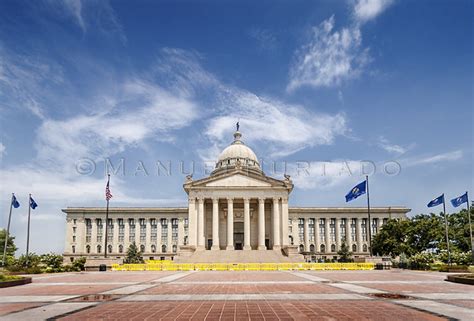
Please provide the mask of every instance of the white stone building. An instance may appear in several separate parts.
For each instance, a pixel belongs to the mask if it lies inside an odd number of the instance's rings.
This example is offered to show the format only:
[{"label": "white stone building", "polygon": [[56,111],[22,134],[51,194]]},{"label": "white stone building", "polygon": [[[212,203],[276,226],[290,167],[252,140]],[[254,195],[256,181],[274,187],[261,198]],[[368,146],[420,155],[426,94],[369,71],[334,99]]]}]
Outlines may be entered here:
[{"label": "white stone building", "polygon": [[[280,180],[265,175],[254,152],[241,141],[241,133],[237,131],[232,144],[223,150],[217,161],[215,169],[209,177],[197,180],[187,177],[183,187],[188,195],[188,207],[179,208],[110,208],[108,227],[108,257],[113,258],[123,258],[130,244],[134,242],[139,247],[145,258],[158,260],[163,259],[175,259],[182,262],[268,262],[303,261],[303,255],[308,260],[326,260],[336,258],[341,245],[345,242],[355,257],[368,255],[368,217],[367,208],[342,207],[338,208],[304,207],[288,207],[288,200],[293,187],[290,177]],[[100,258],[104,256],[105,236],[105,208],[68,208],[62,210],[67,214],[65,258],[72,261],[76,257]],[[371,227],[373,236],[389,218],[405,218],[410,209],[403,207],[371,207]]]}]

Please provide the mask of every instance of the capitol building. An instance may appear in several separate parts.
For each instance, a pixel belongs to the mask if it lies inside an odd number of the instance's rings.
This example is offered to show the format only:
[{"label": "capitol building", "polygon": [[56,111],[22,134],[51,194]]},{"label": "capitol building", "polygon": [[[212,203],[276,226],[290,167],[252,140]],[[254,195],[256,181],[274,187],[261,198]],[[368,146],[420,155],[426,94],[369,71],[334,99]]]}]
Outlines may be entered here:
[{"label": "capitol building", "polygon": [[104,258],[105,228],[107,228],[107,256],[118,261],[124,258],[128,248],[133,242],[137,245],[145,259],[200,263],[223,262],[298,262],[336,259],[342,244],[346,244],[355,257],[369,256],[368,228],[374,236],[389,218],[405,218],[409,209],[405,207],[371,207],[371,222],[368,222],[367,207],[289,207],[289,198],[294,186],[289,175],[282,180],[266,176],[255,153],[241,140],[242,134],[236,130],[233,142],[221,152],[213,172],[207,177],[195,181],[189,175],[183,185],[188,197],[188,207],[165,207],[147,208],[135,207],[109,208],[109,222],[105,222],[106,208],[70,207],[62,210],[66,215],[66,238],[64,256],[69,262],[79,257]]}]

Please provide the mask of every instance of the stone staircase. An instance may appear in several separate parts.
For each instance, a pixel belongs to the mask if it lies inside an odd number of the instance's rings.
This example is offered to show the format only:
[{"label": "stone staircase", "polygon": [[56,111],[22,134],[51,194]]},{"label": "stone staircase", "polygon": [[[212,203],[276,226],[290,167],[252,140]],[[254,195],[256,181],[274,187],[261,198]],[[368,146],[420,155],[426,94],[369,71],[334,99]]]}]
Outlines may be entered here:
[{"label": "stone staircase", "polygon": [[188,256],[181,256],[179,255],[175,257],[175,262],[178,263],[293,263],[304,262],[304,259],[302,255],[288,257],[283,254],[281,250],[257,250],[245,251],[241,250],[227,251],[223,250],[219,251],[202,250],[200,251],[196,251]]}]

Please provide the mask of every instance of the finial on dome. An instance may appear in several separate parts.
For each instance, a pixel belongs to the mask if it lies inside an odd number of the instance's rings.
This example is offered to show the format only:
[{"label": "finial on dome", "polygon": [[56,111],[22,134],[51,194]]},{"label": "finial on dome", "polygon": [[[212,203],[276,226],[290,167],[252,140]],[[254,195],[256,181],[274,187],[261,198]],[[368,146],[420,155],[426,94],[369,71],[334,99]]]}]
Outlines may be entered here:
[{"label": "finial on dome", "polygon": [[236,124],[236,131],[238,132],[240,127],[239,120]]},{"label": "finial on dome", "polygon": [[239,120],[238,122],[237,120],[236,127],[236,131],[233,136],[234,136],[234,143],[241,143],[240,138],[241,140],[242,135],[239,130],[240,128]]}]

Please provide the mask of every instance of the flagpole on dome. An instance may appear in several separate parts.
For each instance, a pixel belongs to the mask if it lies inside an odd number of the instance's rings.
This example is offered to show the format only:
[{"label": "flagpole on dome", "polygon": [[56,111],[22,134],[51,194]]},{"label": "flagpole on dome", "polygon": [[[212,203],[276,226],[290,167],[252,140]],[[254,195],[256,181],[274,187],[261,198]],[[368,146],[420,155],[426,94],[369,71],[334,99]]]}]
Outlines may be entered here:
[{"label": "flagpole on dome", "polygon": [[366,175],[366,184],[367,194],[366,192],[367,197],[367,201],[368,217],[368,228],[369,248],[369,252],[371,258],[373,254],[372,247],[372,224],[371,220],[370,203],[369,188],[369,184],[368,175]]},{"label": "flagpole on dome", "polygon": [[5,241],[3,255],[2,264],[3,268],[5,266],[7,247],[9,237],[9,233],[11,221],[12,209],[15,198],[14,193],[12,193],[12,197],[11,198],[9,214],[6,232],[5,237]]}]

